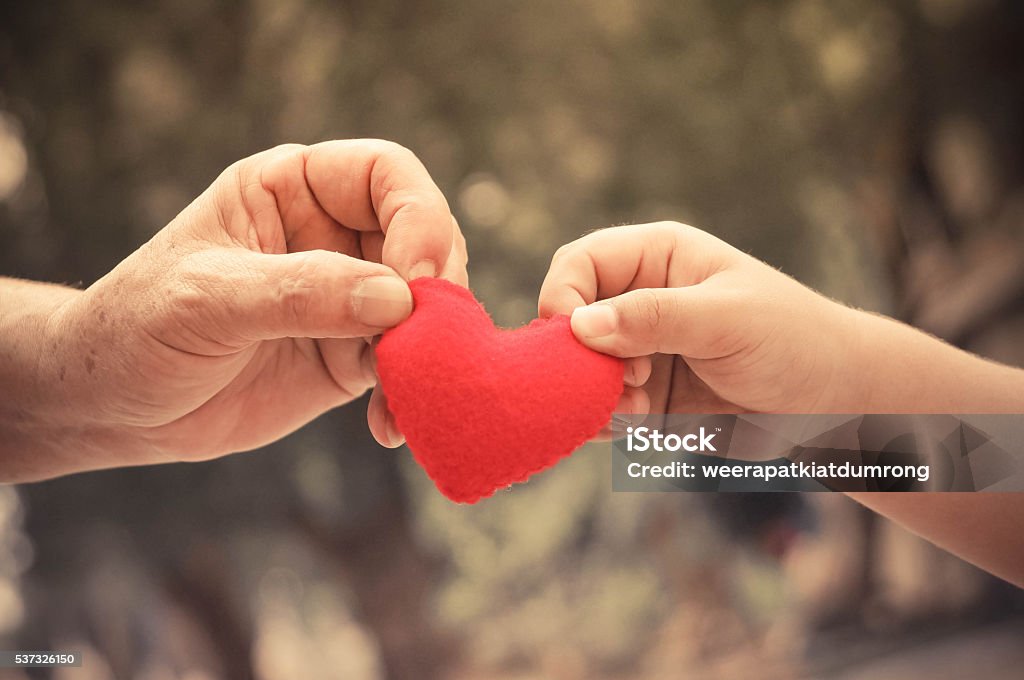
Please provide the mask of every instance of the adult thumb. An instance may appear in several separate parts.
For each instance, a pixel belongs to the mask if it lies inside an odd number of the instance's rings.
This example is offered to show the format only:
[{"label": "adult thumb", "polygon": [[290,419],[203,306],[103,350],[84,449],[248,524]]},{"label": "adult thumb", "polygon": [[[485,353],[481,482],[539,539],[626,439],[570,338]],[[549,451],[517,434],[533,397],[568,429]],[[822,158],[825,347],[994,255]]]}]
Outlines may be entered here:
[{"label": "adult thumb", "polygon": [[289,337],[330,338],[366,337],[378,334],[408,317],[413,307],[412,295],[406,282],[390,267],[330,251],[317,250],[283,254],[266,254],[240,249],[219,252],[220,263],[213,263],[213,277],[228,277],[227,285],[211,285],[208,304],[200,306],[215,313],[205,315],[214,327],[209,330],[209,336],[225,336],[232,341],[249,342]]},{"label": "adult thumb", "polygon": [[633,290],[574,310],[571,319],[572,329],[578,340],[592,349],[623,358],[642,356],[658,353],[679,354],[692,358],[711,358],[722,335],[724,321],[716,311],[717,306],[713,290],[702,284],[679,288],[649,288]]}]

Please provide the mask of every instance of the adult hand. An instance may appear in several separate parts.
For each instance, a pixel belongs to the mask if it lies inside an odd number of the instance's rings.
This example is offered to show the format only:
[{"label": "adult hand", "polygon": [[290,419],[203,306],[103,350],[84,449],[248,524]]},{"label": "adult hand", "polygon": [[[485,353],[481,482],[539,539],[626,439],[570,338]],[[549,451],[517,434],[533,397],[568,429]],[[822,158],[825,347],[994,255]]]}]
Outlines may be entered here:
[{"label": "adult hand", "polygon": [[[395,144],[372,139],[277,147],[234,164],[163,230],[87,290],[64,297],[45,323],[47,343],[38,365],[47,394],[27,395],[23,429],[33,430],[33,441],[49,438],[63,460],[59,465],[35,469],[30,462],[20,476],[31,478],[82,469],[173,460],[199,460],[251,449],[280,438],[326,410],[357,398],[376,382],[370,339],[409,316],[413,302],[406,281],[419,276],[441,276],[466,285],[466,246],[443,196],[413,153]],[[379,391],[372,397],[367,420],[378,440],[395,447],[402,442]],[[66,445],[70,433],[78,445]]]}]

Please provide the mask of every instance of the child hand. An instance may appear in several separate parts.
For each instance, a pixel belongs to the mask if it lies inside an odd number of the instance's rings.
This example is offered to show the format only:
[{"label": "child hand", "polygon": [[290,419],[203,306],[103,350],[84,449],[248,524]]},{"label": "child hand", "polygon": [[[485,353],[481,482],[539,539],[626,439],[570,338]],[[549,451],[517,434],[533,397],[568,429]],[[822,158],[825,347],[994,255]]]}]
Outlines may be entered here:
[{"label": "child hand", "polygon": [[627,359],[627,399],[633,412],[809,412],[834,410],[840,404],[837,396],[844,388],[844,365],[855,337],[851,315],[861,314],[819,295],[789,277],[703,231],[677,223],[667,222],[603,229],[562,247],[555,255],[540,294],[540,315],[572,314],[572,328],[578,339],[593,349]]},{"label": "child hand", "polygon": [[[670,222],[605,229],[575,241],[556,252],[540,294],[540,314],[571,313],[575,337],[591,348],[627,359],[625,400],[631,413],[688,413],[752,411],[806,413],[1024,413],[1024,371],[984,360],[892,319],[848,308],[819,295],[778,271],[698,229]],[[1019,585],[1024,585],[1024,541],[1020,541],[1020,520],[1024,515],[1024,494],[911,494],[857,493],[855,499],[969,561]]]}]

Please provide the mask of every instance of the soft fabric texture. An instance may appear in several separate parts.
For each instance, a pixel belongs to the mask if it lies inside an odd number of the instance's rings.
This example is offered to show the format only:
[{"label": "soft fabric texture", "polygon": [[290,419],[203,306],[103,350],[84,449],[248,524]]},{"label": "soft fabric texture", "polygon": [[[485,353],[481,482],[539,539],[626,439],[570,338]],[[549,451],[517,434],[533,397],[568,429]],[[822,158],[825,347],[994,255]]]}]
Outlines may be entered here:
[{"label": "soft fabric texture", "polygon": [[421,278],[410,283],[416,307],[408,320],[385,333],[376,350],[378,375],[390,409],[413,454],[443,494],[454,501],[472,503],[552,465],[594,436],[607,424],[624,386],[622,360],[590,350],[574,338],[566,315],[536,320],[517,330],[498,329],[470,291],[441,279]]}]

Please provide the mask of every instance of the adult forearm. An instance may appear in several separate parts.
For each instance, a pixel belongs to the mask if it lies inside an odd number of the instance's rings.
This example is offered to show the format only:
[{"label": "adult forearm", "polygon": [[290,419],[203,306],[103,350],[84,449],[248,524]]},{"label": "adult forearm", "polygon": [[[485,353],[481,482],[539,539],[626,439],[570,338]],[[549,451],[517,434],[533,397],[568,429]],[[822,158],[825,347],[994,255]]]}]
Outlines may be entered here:
[{"label": "adult forearm", "polygon": [[61,309],[83,291],[64,286],[4,278],[0,278],[0,387],[3,397],[0,401],[0,481],[21,481],[39,479],[81,469],[83,458],[96,456],[113,447],[117,435],[96,426],[78,404],[71,403],[64,385],[66,375],[73,371],[73,361],[88,362],[90,357],[70,357],[69,329],[63,328]]},{"label": "adult forearm", "polygon": [[[56,409],[53,379],[60,349],[54,327],[58,311],[62,305],[81,291],[63,286],[0,277],[0,382],[4,395],[0,408],[3,428],[8,429],[15,425],[26,426],[52,414]],[[59,381],[59,368],[55,373]]]}]

